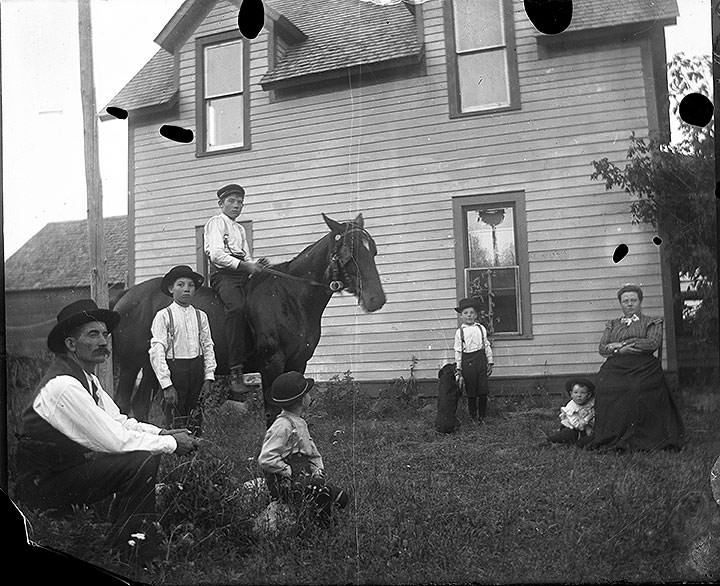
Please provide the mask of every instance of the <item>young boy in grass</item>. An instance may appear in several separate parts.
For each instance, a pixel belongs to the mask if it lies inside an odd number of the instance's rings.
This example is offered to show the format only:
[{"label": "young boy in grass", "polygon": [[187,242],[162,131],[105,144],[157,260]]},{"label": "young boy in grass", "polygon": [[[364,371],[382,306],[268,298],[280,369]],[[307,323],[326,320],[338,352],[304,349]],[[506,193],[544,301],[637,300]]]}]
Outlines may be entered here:
[{"label": "young boy in grass", "polygon": [[587,379],[577,378],[566,381],[566,391],[570,398],[569,402],[560,409],[561,428],[548,436],[547,440],[553,443],[572,444],[582,446],[590,441],[592,433],[595,414],[594,409],[594,384]]},{"label": "young boy in grass", "polygon": [[350,499],[345,491],[325,482],[323,460],[309,432],[307,424],[302,415],[311,403],[310,393],[315,381],[293,370],[279,376],[272,384],[271,399],[282,410],[266,433],[258,461],[265,476],[267,486],[273,499],[296,507],[303,505],[323,522],[329,519],[335,507],[344,508]]},{"label": "young boy in grass", "polygon": [[485,417],[487,409],[488,387],[488,377],[492,374],[493,366],[493,355],[486,328],[478,322],[478,314],[477,309],[479,300],[466,298],[461,300],[455,310],[461,317],[462,322],[455,335],[454,347],[457,369],[458,385],[464,386],[467,398],[469,415],[474,420],[482,423]]},{"label": "young boy in grass", "polygon": [[204,278],[187,266],[180,265],[172,268],[163,278],[160,286],[163,293],[173,298],[173,302],[155,315],[151,327],[152,338],[149,352],[151,364],[163,392],[166,424],[172,427],[181,425],[190,429],[197,435],[201,434],[202,414],[199,405],[200,397],[209,392],[216,366],[214,347],[207,314],[191,305],[191,301],[197,289],[202,285]]}]

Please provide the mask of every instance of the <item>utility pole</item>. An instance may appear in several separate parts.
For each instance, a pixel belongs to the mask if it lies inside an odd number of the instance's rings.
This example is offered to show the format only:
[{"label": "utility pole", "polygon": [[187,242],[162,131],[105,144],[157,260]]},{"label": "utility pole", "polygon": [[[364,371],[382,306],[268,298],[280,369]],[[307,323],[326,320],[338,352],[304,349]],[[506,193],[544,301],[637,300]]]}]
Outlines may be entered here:
[{"label": "utility pole", "polygon": [[[107,266],[103,218],[103,202],[99,163],[98,134],[93,64],[91,13],[90,0],[78,0],[79,42],[80,77],[84,135],[84,152],[87,195],[87,217],[91,279],[91,296],[100,308],[109,308],[109,300]],[[99,367],[98,375],[103,387],[110,395],[114,395],[112,356]]]}]

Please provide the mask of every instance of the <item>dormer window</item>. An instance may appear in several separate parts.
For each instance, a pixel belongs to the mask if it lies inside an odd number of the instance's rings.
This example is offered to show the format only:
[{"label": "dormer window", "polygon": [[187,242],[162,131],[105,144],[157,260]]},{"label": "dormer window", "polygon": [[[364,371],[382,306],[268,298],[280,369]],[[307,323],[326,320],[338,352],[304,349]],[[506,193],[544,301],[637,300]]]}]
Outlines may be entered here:
[{"label": "dormer window", "polygon": [[197,115],[199,134],[198,155],[242,149],[248,149],[250,145],[248,74],[248,51],[247,42],[234,33],[198,39],[198,110]]}]

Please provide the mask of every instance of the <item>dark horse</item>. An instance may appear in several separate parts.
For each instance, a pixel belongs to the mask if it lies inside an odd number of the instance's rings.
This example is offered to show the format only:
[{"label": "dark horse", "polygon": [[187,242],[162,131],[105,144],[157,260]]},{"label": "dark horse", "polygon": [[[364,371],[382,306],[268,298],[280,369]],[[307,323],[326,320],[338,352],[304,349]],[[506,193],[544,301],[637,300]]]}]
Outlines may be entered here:
[{"label": "dark horse", "polygon": [[[305,372],[307,362],[312,356],[321,336],[321,316],[334,292],[344,289],[356,296],[361,307],[368,312],[378,311],[385,304],[385,296],[374,260],[377,251],[374,240],[365,229],[362,214],[343,224],[322,215],[331,231],[290,261],[271,266],[269,270],[253,275],[248,281],[247,316],[250,354],[247,358],[245,372],[261,372],[266,412],[270,419],[277,412],[268,403],[268,390],[277,376],[290,370]],[[114,362],[120,368],[116,399],[122,413],[131,413],[142,421],[147,419],[152,394],[158,384],[149,362],[150,328],[154,315],[169,304],[169,298],[160,291],[160,278],[154,278],[129,288],[113,307],[122,317],[113,334]],[[229,374],[224,308],[219,298],[211,288],[204,286],[197,290],[192,304],[208,314],[218,365],[215,374]],[[143,373],[137,392],[133,393],[134,383],[141,368]]]}]

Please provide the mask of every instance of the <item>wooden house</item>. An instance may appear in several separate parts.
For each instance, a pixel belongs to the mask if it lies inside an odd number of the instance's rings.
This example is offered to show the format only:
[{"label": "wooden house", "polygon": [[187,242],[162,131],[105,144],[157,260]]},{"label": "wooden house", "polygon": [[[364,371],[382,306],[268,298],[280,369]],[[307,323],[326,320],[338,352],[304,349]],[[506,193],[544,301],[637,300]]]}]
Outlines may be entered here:
[{"label": "wooden house", "polygon": [[[56,316],[63,307],[78,299],[90,297],[91,282],[88,229],[86,220],[49,223],[5,261],[5,305],[7,354],[19,356],[33,356],[48,350],[46,345],[47,335],[57,322]],[[111,301],[123,291],[127,282],[127,252],[128,236],[126,215],[104,218],[104,225],[109,295]]]},{"label": "wooden house", "polygon": [[[636,282],[645,288],[644,312],[665,317],[664,365],[670,372],[676,370],[671,270],[650,226],[631,224],[629,196],[590,179],[593,159],[624,160],[630,133],[669,135],[664,27],[676,22],[675,0],[575,0],[572,23],[563,34],[544,36],[530,22],[521,0],[430,0],[417,6],[399,3],[383,6],[360,0],[265,0],[265,27],[255,39],[245,39],[238,30],[239,0],[186,0],[155,39],[161,49],[109,104],[129,110],[129,278],[135,283],[160,275],[177,263],[202,263],[202,224],[217,211],[215,189],[229,182],[242,183],[247,192],[242,218],[251,229],[254,254],[286,261],[327,231],[320,213],[347,220],[361,211],[378,247],[377,264],[388,299],[382,310],[364,315],[350,295],[337,295],[324,313],[322,340],[307,370],[321,381],[349,369],[359,381],[373,385],[409,374],[410,362],[417,359],[414,375],[431,386],[440,365],[452,359],[456,299],[480,291],[493,314],[495,366],[490,392],[535,388],[557,389],[568,374],[594,374],[602,361],[596,350],[605,321],[620,314],[615,292],[625,282]],[[158,132],[165,123],[194,131],[193,143],[170,142]],[[620,263],[613,262],[613,251],[623,242],[630,252]]]}]

